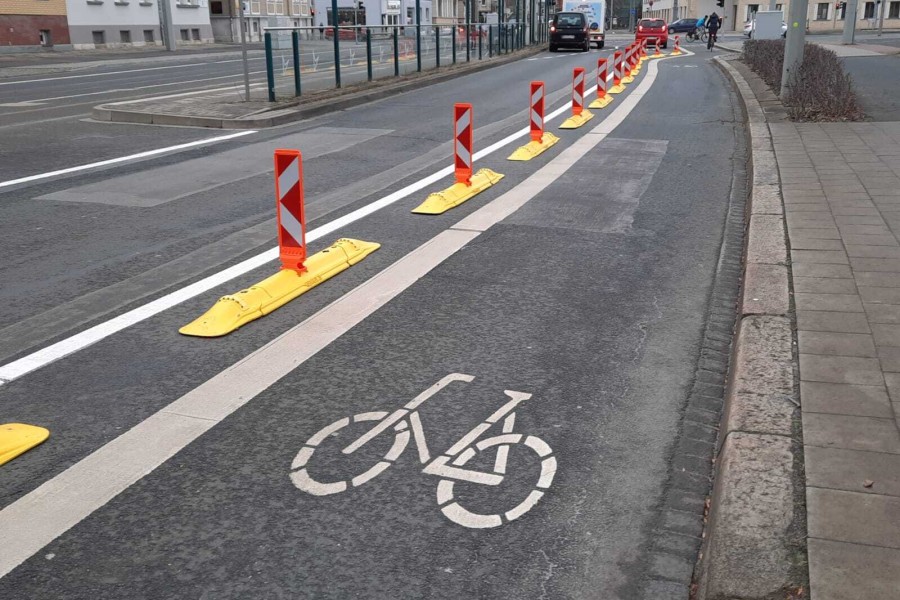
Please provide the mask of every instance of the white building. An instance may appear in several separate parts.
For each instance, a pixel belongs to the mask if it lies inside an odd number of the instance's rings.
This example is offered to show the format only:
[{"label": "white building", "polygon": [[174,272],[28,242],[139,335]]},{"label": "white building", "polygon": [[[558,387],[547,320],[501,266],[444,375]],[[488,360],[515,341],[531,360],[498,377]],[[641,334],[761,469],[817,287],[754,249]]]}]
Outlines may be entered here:
[{"label": "white building", "polygon": [[207,43],[213,41],[207,0],[66,0],[70,37],[72,45],[77,49],[92,49],[98,47],[161,45],[159,1],[167,1],[172,18],[175,38],[179,43]]},{"label": "white building", "polygon": [[[315,24],[312,0],[244,0],[245,33],[247,41],[261,41],[267,27],[309,27]],[[216,42],[236,42],[240,40],[240,32],[238,25],[240,12],[237,0],[210,0],[209,4],[210,20]],[[303,37],[309,37],[308,33],[304,32]]]},{"label": "white building", "polygon": [[[415,24],[415,0],[362,0],[362,9],[356,8],[356,0],[338,0],[338,25],[365,25],[371,27],[382,25],[396,25],[407,26]],[[420,0],[421,25],[430,25],[434,23],[451,23],[456,17],[456,3],[448,0],[440,0],[441,9],[447,14],[434,15],[431,0]],[[331,0],[315,0],[315,26],[328,27],[331,23]]]}]

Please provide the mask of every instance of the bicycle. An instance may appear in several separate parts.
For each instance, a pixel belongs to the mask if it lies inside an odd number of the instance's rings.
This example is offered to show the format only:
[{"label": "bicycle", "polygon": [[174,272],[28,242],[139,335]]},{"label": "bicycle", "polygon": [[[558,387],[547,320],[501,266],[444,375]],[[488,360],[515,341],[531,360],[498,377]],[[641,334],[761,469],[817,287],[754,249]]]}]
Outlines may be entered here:
[{"label": "bicycle", "polygon": [[687,39],[693,41],[697,41],[706,42],[708,33],[704,26],[699,26],[692,31],[685,35]]},{"label": "bicycle", "polygon": [[[508,390],[503,393],[511,399],[463,436],[441,455],[432,459],[417,409],[442,389],[454,382],[472,383],[474,376],[452,372],[421,393],[403,407],[392,412],[374,411],[343,418],[326,426],[313,435],[300,450],[292,462],[290,478],[297,488],[315,496],[331,495],[359,487],[375,478],[398,460],[407,447],[411,434],[417,450],[423,473],[441,477],[436,490],[437,504],[448,519],[462,526],[472,528],[487,528],[496,527],[521,517],[535,506],[552,483],[557,469],[557,461],[550,446],[539,437],[514,432],[516,406],[531,398],[531,394]],[[534,488],[522,502],[501,514],[481,514],[468,510],[454,500],[454,485],[459,481],[497,487],[505,479],[510,450],[517,445],[537,453],[540,462],[540,475]],[[323,443],[338,438],[341,430],[355,423],[374,423],[373,427],[341,450],[342,455],[349,456],[392,427],[395,439],[384,456],[372,467],[349,479],[325,482],[315,480],[308,470],[309,462]],[[497,448],[491,473],[464,468],[476,455]],[[478,440],[502,419],[502,434]]]},{"label": "bicycle", "polygon": [[712,50],[715,45],[717,41],[717,31],[710,31],[708,37],[707,46],[707,50]]}]

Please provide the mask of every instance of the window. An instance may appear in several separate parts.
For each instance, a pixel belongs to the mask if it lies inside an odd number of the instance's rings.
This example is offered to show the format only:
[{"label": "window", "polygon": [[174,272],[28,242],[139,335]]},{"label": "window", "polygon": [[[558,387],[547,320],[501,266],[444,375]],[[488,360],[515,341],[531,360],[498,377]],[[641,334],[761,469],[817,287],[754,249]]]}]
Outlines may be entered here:
[{"label": "window", "polygon": [[200,30],[198,29],[192,29],[191,31],[192,35],[192,39],[195,41],[201,41]]},{"label": "window", "polygon": [[864,10],[864,19],[875,19],[875,8],[876,6],[874,2],[866,2]]},{"label": "window", "polygon": [[39,30],[39,37],[41,45],[45,47],[49,47],[53,45],[52,41],[51,32],[50,30]]},{"label": "window", "polygon": [[187,29],[182,29],[180,30],[181,40],[184,41],[189,41],[189,30]]},{"label": "window", "polygon": [[260,0],[251,0],[250,5],[250,13],[256,15],[261,14],[261,7]]},{"label": "window", "polygon": [[775,9],[777,11],[782,11],[783,9],[783,5],[781,4],[776,4]]},{"label": "window", "polygon": [[93,43],[99,45],[105,44],[105,31],[92,31]]},{"label": "window", "polygon": [[283,0],[267,0],[266,5],[267,15],[280,15],[284,14],[284,4]]},{"label": "window", "polygon": [[829,9],[830,3],[818,3],[816,13],[816,20],[828,20],[829,14]]},{"label": "window", "polygon": [[143,31],[144,41],[147,43],[155,43],[155,39],[154,32],[153,30],[145,30]]},{"label": "window", "polygon": [[844,20],[846,15],[846,3],[842,2],[839,9],[840,10],[836,9],[838,14],[837,13],[837,18],[840,20]]},{"label": "window", "polygon": [[900,2],[890,2],[889,6],[889,10],[888,19],[896,19],[900,18]]},{"label": "window", "polygon": [[120,42],[125,43],[131,43],[131,34],[130,30],[120,30]]},{"label": "window", "polygon": [[221,0],[213,0],[210,4],[210,14],[215,15],[222,15],[224,12],[223,5]]},{"label": "window", "polygon": [[753,15],[759,10],[759,4],[748,4],[747,7],[746,20],[748,21],[753,19]]}]

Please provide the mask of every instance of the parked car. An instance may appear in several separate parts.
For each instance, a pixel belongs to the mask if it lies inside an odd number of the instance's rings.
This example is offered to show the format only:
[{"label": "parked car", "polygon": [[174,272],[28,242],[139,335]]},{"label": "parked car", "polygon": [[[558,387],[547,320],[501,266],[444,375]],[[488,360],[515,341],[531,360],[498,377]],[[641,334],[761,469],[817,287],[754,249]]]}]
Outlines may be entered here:
[{"label": "parked car", "polygon": [[646,39],[649,44],[654,44],[658,42],[661,47],[666,49],[668,40],[668,25],[664,19],[641,19],[638,24],[635,34],[635,40],[640,41]]},{"label": "parked car", "polygon": [[694,18],[683,18],[669,24],[668,31],[669,34],[680,33],[691,33],[695,30],[698,19]]},{"label": "parked car", "polygon": [[[752,38],[753,31],[755,31],[755,20],[751,20],[746,22],[744,26],[744,33],[748,38]],[[782,21],[782,37],[785,38],[786,37],[787,27],[786,22]]]},{"label": "parked car", "polygon": [[578,48],[587,53],[590,48],[589,27],[586,15],[582,12],[560,12],[555,15],[550,27],[549,50],[554,53],[561,47],[571,47]]}]

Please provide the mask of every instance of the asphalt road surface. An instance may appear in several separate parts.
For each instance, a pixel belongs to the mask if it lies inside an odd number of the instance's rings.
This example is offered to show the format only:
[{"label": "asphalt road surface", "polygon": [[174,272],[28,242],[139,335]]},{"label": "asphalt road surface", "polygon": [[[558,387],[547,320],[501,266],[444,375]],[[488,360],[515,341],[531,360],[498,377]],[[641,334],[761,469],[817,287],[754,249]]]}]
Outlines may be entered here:
[{"label": "asphalt road surface", "polygon": [[[635,83],[579,130],[558,130],[570,96],[573,66],[587,66],[592,86],[597,52],[538,56],[304,122],[105,168],[0,187],[0,302],[0,421],[43,425],[52,431],[50,440],[0,468],[0,598],[686,598],[698,546],[737,286],[747,150],[739,103],[708,53],[647,62]],[[279,267],[265,257],[237,276],[224,270],[269,252],[275,243],[271,151],[284,147],[302,150],[311,253],[343,237],[379,242],[379,251],[293,302],[221,339],[190,338],[176,332],[222,296],[260,281]],[[430,176],[449,165],[452,103],[474,104],[476,164],[506,175],[496,186],[439,217],[410,214],[428,193],[448,187],[451,178]],[[527,139],[528,82],[546,81],[549,112],[562,111],[546,124],[562,141],[535,160],[512,163],[505,158]],[[133,127],[148,131],[140,147],[173,144],[223,133]],[[124,149],[118,140],[81,153],[81,141],[62,136],[56,153],[73,153],[82,161]],[[353,453],[348,446],[416,397],[422,401]],[[33,174],[35,165],[4,163],[3,180]],[[197,296],[182,291],[209,276],[220,282]],[[104,126],[83,124],[93,136]],[[153,313],[153,301],[171,306]]]}]

